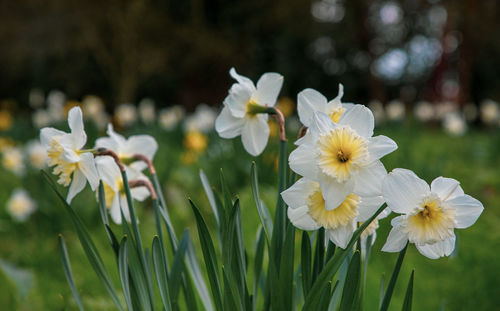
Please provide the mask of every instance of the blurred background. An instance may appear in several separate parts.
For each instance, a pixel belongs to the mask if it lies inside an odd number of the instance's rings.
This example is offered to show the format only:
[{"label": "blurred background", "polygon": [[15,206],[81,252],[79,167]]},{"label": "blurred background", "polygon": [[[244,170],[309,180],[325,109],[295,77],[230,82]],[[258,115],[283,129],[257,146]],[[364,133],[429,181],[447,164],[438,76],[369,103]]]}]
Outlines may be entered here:
[{"label": "blurred background", "polygon": [[[290,149],[300,125],[295,112],[296,94],[306,87],[317,89],[329,99],[337,96],[339,82],[345,87],[343,101],[368,105],[375,115],[378,134],[390,135],[398,144],[400,149],[382,160],[388,170],[398,167],[409,168],[428,181],[442,175],[460,180],[465,191],[483,202],[485,210],[475,226],[458,232],[458,247],[452,257],[438,260],[425,259],[413,248],[409,249],[392,309],[399,309],[410,270],[416,268],[415,310],[495,310],[500,304],[499,206],[500,168],[500,36],[500,2],[493,0],[401,0],[397,1],[287,0],[266,1],[190,0],[182,1],[132,0],[86,1],[64,0],[0,1],[0,277],[0,304],[11,310],[59,310],[76,308],[65,280],[57,252],[57,235],[62,232],[66,238],[77,284],[86,305],[90,310],[114,310],[112,305],[85,258],[68,218],[40,175],[39,169],[47,169],[45,151],[37,141],[40,128],[50,125],[67,131],[66,114],[70,108],[77,105],[83,108],[90,148],[97,137],[105,135],[106,124],[111,121],[119,132],[127,136],[140,133],[154,135],[160,146],[155,160],[175,225],[180,234],[187,226],[196,234],[192,215],[185,202],[189,195],[211,214],[197,174],[201,167],[216,187],[219,168],[223,168],[235,194],[240,194],[244,208],[246,245],[252,249],[259,220],[252,202],[249,180],[250,161],[257,160],[264,200],[272,208],[276,192],[277,127],[271,122],[271,140],[263,155],[255,159],[245,153],[239,140],[220,139],[213,129],[215,119],[232,82],[228,72],[231,67],[256,81],[263,72],[281,72],[285,80],[278,104],[286,116]],[[377,252],[371,259],[365,308],[372,311],[378,303],[378,289],[382,273],[388,276],[396,259],[396,255]],[[108,250],[93,193],[87,189],[73,201],[100,248]],[[138,212],[147,235],[153,217],[150,202],[146,201]],[[375,249],[380,250],[389,229],[389,219],[381,222]],[[114,258],[112,252],[103,252],[104,259],[112,266]]]}]

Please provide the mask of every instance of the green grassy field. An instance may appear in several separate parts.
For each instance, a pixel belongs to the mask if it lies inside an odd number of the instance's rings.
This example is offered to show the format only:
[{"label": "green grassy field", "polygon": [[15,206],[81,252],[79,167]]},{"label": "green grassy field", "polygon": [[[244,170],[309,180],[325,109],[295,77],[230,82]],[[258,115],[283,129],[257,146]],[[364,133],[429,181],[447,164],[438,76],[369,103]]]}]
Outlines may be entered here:
[{"label": "green grassy field", "polygon": [[[419,254],[413,246],[409,247],[390,309],[399,311],[411,270],[415,268],[414,310],[439,310],[443,303],[446,310],[495,310],[500,304],[500,233],[497,229],[500,223],[500,133],[488,130],[474,130],[461,137],[450,137],[438,128],[426,128],[410,123],[379,128],[377,132],[393,138],[400,146],[397,151],[385,157],[383,161],[388,170],[399,167],[411,169],[428,182],[438,176],[452,177],[460,181],[465,192],[479,199],[486,209],[472,228],[456,231],[459,246],[450,258],[431,260]],[[0,305],[6,305],[11,290],[20,290],[21,295],[17,295],[17,310],[72,310],[77,308],[65,279],[57,249],[57,237],[60,232],[65,237],[77,287],[88,310],[115,310],[112,303],[87,260],[68,217],[60,203],[38,172],[32,170],[22,180],[0,167],[0,255],[1,260],[31,273],[32,279],[26,278],[21,287],[17,289],[0,274]],[[204,170],[214,186],[218,187],[218,171],[222,168],[234,194],[238,194],[241,200],[246,248],[252,256],[256,231],[259,225],[259,219],[251,195],[249,175],[252,158],[244,152],[239,140],[229,141],[218,138],[215,133],[210,135],[208,148],[195,164],[186,165],[181,162],[182,138],[180,132],[166,133],[156,128],[136,128],[126,134],[147,133],[156,137],[160,146],[155,162],[163,186],[172,220],[179,235],[188,227],[197,244],[197,235],[193,216],[187,202],[188,196],[201,207],[207,219],[212,220],[209,206],[198,177],[199,168]],[[390,217],[381,222],[370,260],[364,310],[375,310],[378,305],[380,280],[383,274],[389,278],[398,254],[380,252],[390,227]],[[88,227],[118,288],[119,284],[113,253],[109,247],[100,219],[94,194],[87,189],[75,198],[73,206]],[[276,181],[275,161],[277,154],[277,143],[271,142],[263,156],[255,160],[259,168],[262,196],[267,206],[272,210],[276,197]],[[37,201],[40,209],[25,223],[13,223],[3,206],[15,187],[25,187]],[[147,201],[138,208],[145,243],[151,241],[153,234],[153,215],[150,203]],[[17,140],[25,140],[36,133],[32,130],[10,133]],[[96,132],[89,129],[89,137],[95,137]]]}]

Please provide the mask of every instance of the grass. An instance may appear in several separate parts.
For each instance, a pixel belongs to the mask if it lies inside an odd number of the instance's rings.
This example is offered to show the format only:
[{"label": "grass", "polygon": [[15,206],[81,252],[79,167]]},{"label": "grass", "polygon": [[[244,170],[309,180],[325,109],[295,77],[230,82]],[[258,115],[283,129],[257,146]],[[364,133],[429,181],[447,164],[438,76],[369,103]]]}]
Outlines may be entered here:
[{"label": "grass", "polygon": [[[415,269],[414,298],[413,310],[438,310],[444,302],[446,310],[494,310],[500,303],[500,253],[497,248],[500,237],[500,198],[498,194],[500,187],[500,133],[487,130],[474,130],[462,137],[450,137],[437,128],[426,128],[411,123],[382,127],[378,132],[394,139],[400,148],[383,160],[388,170],[398,167],[411,169],[428,182],[438,176],[451,177],[460,180],[465,191],[483,202],[485,209],[477,223],[470,228],[456,231],[458,238],[458,248],[452,257],[435,260],[426,259],[410,244],[396,288],[390,310],[399,310],[404,300],[404,293],[412,269]],[[18,224],[11,221],[4,208],[0,212],[0,258],[35,274],[34,283],[25,297],[19,297],[18,310],[50,310],[77,309],[66,282],[57,249],[57,237],[60,232],[65,236],[77,288],[88,310],[115,310],[112,303],[90,266],[77,239],[76,234],[63,208],[38,173],[33,171],[22,180],[0,168],[0,205],[4,206],[14,187],[25,187],[38,202],[40,208],[26,223]],[[241,200],[245,244],[251,256],[259,220],[252,198],[250,186],[250,165],[252,158],[242,151],[240,140],[227,141],[211,133],[209,147],[194,165],[185,165],[181,163],[182,137],[179,133],[165,133],[156,128],[138,128],[133,129],[133,133],[149,133],[156,137],[160,146],[155,162],[164,187],[167,201],[175,228],[180,236],[185,227],[190,227],[192,236],[196,236],[194,218],[187,201],[189,195],[201,209],[210,225],[214,228],[209,206],[198,177],[198,170],[202,167],[213,185],[218,187],[218,170],[222,167],[233,194],[238,194]],[[374,310],[378,304],[380,280],[383,273],[389,279],[397,254],[379,252],[390,229],[390,218],[381,222],[370,261],[365,300],[365,310]],[[88,227],[115,282],[118,286],[118,272],[114,268],[114,257],[108,247],[94,195],[87,189],[75,198],[73,205]],[[261,196],[269,208],[274,209],[276,180],[275,161],[278,152],[275,138],[264,154],[256,160],[259,171]],[[153,212],[149,201],[138,210],[145,243],[152,240],[154,227]],[[0,282],[0,290],[7,293],[10,283]],[[96,133],[89,130],[89,136],[93,137]]]}]

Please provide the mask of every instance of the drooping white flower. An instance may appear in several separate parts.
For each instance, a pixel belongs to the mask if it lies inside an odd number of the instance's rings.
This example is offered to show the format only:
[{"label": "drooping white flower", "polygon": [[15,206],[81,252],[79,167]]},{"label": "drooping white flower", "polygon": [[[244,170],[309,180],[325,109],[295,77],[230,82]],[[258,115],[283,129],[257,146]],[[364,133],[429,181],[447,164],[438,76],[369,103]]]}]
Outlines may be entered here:
[{"label": "drooping white flower", "polygon": [[158,122],[161,127],[165,130],[171,130],[177,126],[177,125],[184,117],[185,112],[183,107],[181,106],[173,106],[173,107],[161,109],[159,113]]},{"label": "drooping white flower", "polygon": [[215,109],[205,104],[201,104],[197,106],[197,107],[194,113],[187,117],[186,118],[184,124],[184,130],[187,132],[191,132],[196,131],[204,133],[208,133],[213,129],[217,115]]},{"label": "drooping white flower", "polygon": [[319,182],[326,205],[326,210],[333,210],[343,202],[347,196],[353,193],[359,196],[373,196],[378,195],[377,186],[386,174],[385,168],[379,159],[398,148],[396,144],[392,139],[382,135],[373,137],[374,119],[370,110],[363,105],[355,105],[340,116],[338,123],[334,123],[329,116],[321,112],[316,112],[306,135],[296,142],[299,146],[290,154],[289,161],[291,169],[304,177]]},{"label": "drooping white flower", "polygon": [[114,112],[114,118],[119,126],[122,127],[128,127],[134,124],[137,120],[137,110],[136,106],[130,103],[123,103],[125,104],[121,104],[117,107],[116,108]]},{"label": "drooping white flower", "polygon": [[[301,178],[296,183],[286,190],[281,193],[284,201],[289,207],[287,212],[289,218],[293,225],[303,230],[315,230],[323,227],[325,230],[325,236],[335,244],[340,247],[345,248],[351,238],[359,223],[365,221],[374,214],[377,209],[384,203],[382,196],[359,196],[353,193],[347,195],[343,201],[333,209],[329,210],[326,207],[325,200],[319,183],[306,178]],[[378,226],[378,221],[376,218],[363,233],[363,237],[373,234]],[[388,214],[385,212],[382,218]],[[380,184],[378,186],[380,192]]]},{"label": "drooping white flower", "polygon": [[454,229],[466,228],[474,224],[483,210],[483,205],[479,201],[464,193],[458,181],[450,178],[439,177],[433,180],[430,186],[410,170],[402,169],[394,169],[384,180],[382,189],[384,198],[392,211],[403,215],[394,218],[391,222],[393,227],[382,250],[388,252],[398,252],[406,245],[407,241],[415,244],[420,253],[432,259],[450,255],[455,247],[455,239]]},{"label": "drooping white flower", "polygon": [[[112,124],[108,124],[108,128],[107,131],[108,137],[104,137],[96,139],[96,148],[105,148],[114,151],[120,159],[126,159],[131,157],[136,154],[141,154],[152,160],[158,148],[158,145],[155,139],[149,135],[134,135],[129,137],[128,139],[114,131]],[[147,167],[147,164],[141,161],[136,161],[131,164],[131,168],[141,171]]]},{"label": "drooping white flower", "polygon": [[3,151],[2,159],[2,163],[5,168],[10,171],[14,173],[15,175],[20,176],[24,175],[26,166],[25,168],[24,158],[22,150],[18,147],[6,147]]},{"label": "drooping white flower", "polygon": [[27,143],[25,147],[25,151],[27,155],[27,157],[29,161],[34,168],[41,169],[45,167],[47,163],[48,159],[47,151],[43,145],[37,140],[32,140]]},{"label": "drooping white flower", "polygon": [[11,216],[15,220],[19,222],[23,222],[27,220],[32,213],[36,210],[37,206],[36,202],[31,198],[26,190],[18,188],[14,190],[6,205],[7,211]]},{"label": "drooping white flower", "polygon": [[215,123],[215,127],[220,136],[224,138],[234,138],[241,135],[243,145],[247,152],[254,156],[259,155],[263,150],[267,144],[270,130],[267,123],[268,115],[261,113],[256,113],[266,107],[273,107],[275,104],[283,83],[283,76],[276,73],[266,73],[261,76],[256,85],[248,78],[238,74],[232,67],[229,74],[238,82],[232,85],[227,96],[224,101],[224,106]]},{"label": "drooping white flower", "polygon": [[[103,183],[105,200],[108,209],[112,219],[115,223],[120,224],[122,223],[122,219],[121,210],[128,223],[131,220],[121,173],[113,158],[106,156],[101,156],[96,159],[96,163],[99,175]],[[131,191],[132,198],[138,201],[144,201],[150,194],[146,187],[135,187],[130,189]],[[127,166],[126,167],[126,173],[129,181],[139,179],[147,180],[147,177],[135,170]]]},{"label": "drooping white flower", "polygon": [[309,88],[302,91],[298,94],[298,103],[297,107],[299,118],[304,126],[309,127],[312,121],[313,116],[315,112],[320,111],[329,115],[333,122],[337,123],[344,112],[349,108],[353,106],[353,104],[347,103],[342,103],[341,99],[344,93],[342,84],[339,84],[339,88],[337,97],[330,101],[327,101],[326,97],[317,91]]},{"label": "drooping white flower", "polygon": [[140,101],[138,109],[141,120],[146,124],[150,124],[154,122],[156,117],[156,115],[155,102],[150,98],[145,98]]},{"label": "drooping white flower", "polygon": [[52,128],[42,128],[40,134],[40,140],[43,146],[46,148],[49,159],[49,166],[55,166],[53,173],[60,176],[57,182],[67,187],[71,183],[68,193],[67,200],[69,204],[74,196],[84,189],[87,179],[93,191],[96,189],[99,180],[93,154],[88,151],[82,150],[86,142],[87,138],[84,128],[81,108],[75,107],[69,111],[68,118],[68,123],[72,133],[68,133]]}]

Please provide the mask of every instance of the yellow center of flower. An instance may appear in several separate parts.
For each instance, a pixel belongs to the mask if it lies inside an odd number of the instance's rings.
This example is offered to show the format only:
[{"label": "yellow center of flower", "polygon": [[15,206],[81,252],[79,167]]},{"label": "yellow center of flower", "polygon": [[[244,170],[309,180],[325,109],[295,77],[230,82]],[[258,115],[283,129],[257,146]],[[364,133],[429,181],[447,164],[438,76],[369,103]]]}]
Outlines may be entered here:
[{"label": "yellow center of flower", "polygon": [[338,123],[339,120],[342,115],[345,111],[345,108],[340,107],[335,109],[329,114],[329,115],[331,119],[334,123]]},{"label": "yellow center of flower", "polygon": [[331,177],[336,178],[339,182],[343,182],[351,176],[352,172],[356,170],[364,162],[368,155],[366,139],[358,135],[352,130],[349,128],[338,128],[330,132],[321,136],[318,141],[318,147],[320,152],[318,158],[318,163],[323,172]]},{"label": "yellow center of flower", "polygon": [[339,206],[332,210],[326,210],[325,203],[321,190],[319,189],[309,196],[307,200],[307,204],[309,208],[309,214],[317,224],[327,229],[334,229],[340,226],[346,226],[358,215],[357,206],[360,200],[359,196],[352,194],[348,195],[344,201]]},{"label": "yellow center of flower", "polygon": [[[108,183],[103,182],[104,194],[107,209],[108,208],[110,208],[117,193],[115,191]],[[122,192],[124,191],[123,182],[121,179],[117,179],[116,182],[116,187],[118,190],[118,192]]]},{"label": "yellow center of flower", "polygon": [[436,195],[427,197],[423,199],[421,206],[414,214],[408,217],[406,226],[410,242],[417,244],[431,244],[445,239],[453,235],[453,229],[455,226],[454,214],[453,210],[444,208],[440,199]]},{"label": "yellow center of flower", "polygon": [[191,131],[189,132],[188,132],[184,140],[184,145],[186,149],[191,150],[197,153],[203,153],[205,150],[207,146],[207,136],[202,133],[198,131]]},{"label": "yellow center of flower", "polygon": [[257,116],[257,114],[263,112],[263,111],[265,108],[257,103],[254,99],[250,99],[246,104],[245,108],[246,110],[246,117],[248,117],[252,118]]},{"label": "yellow center of flower", "polygon": [[[373,234],[379,226],[379,223],[377,218],[375,218],[365,229],[362,233],[360,237],[365,238]],[[359,222],[359,225],[362,225],[363,223],[364,222]]]},{"label": "yellow center of flower", "polygon": [[[78,168],[78,163],[74,163],[68,162],[63,159],[63,148],[57,139],[52,139],[48,150],[47,154],[49,158],[49,166],[55,166],[53,170],[53,174],[59,175],[58,183],[67,186],[71,183],[71,176],[74,171]],[[79,151],[76,152],[79,153]]]},{"label": "yellow center of flower", "polygon": [[24,214],[31,209],[31,203],[27,200],[23,198],[18,198],[10,202],[9,209],[13,215],[22,215]]}]

